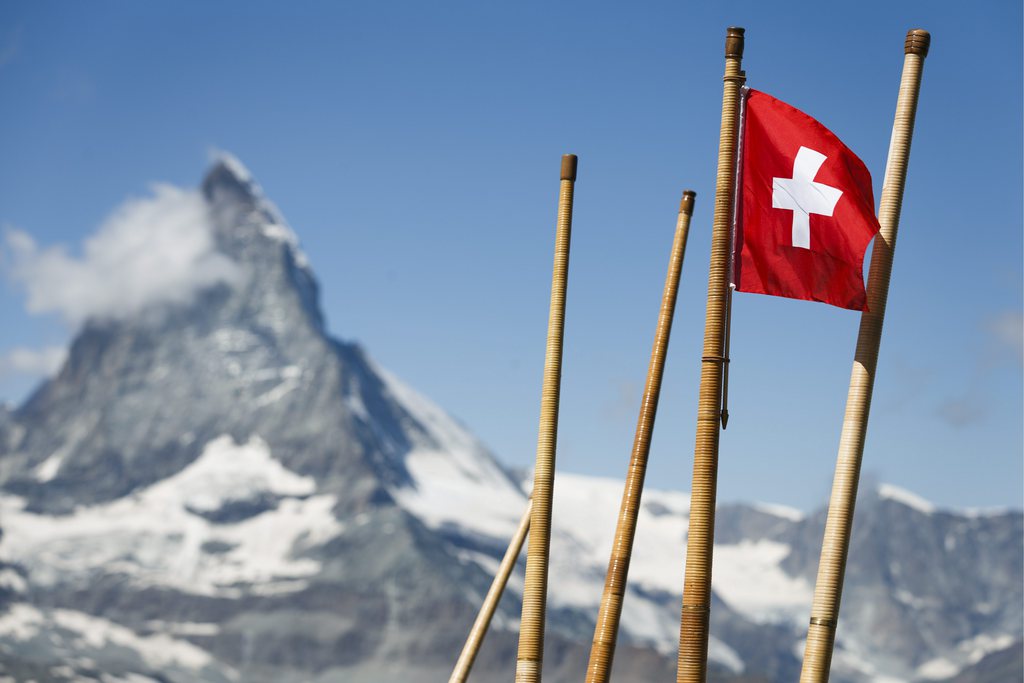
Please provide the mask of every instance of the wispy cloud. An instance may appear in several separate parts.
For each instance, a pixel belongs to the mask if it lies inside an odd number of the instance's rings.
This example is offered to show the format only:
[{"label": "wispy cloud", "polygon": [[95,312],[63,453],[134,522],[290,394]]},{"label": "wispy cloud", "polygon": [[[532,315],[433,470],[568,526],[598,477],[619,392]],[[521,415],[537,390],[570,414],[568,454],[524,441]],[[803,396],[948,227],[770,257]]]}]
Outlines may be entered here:
[{"label": "wispy cloud", "polygon": [[985,415],[982,400],[972,394],[964,396],[945,400],[936,408],[936,413],[944,422],[953,427],[962,428],[982,421]]},{"label": "wispy cloud", "polygon": [[238,266],[214,249],[212,227],[205,202],[198,192],[184,190],[168,185],[154,185],[151,197],[126,200],[83,244],[81,257],[70,254],[64,244],[41,249],[27,233],[11,229],[6,234],[7,267],[10,277],[25,288],[27,311],[38,314],[57,313],[73,326],[89,318],[117,318],[130,315],[152,304],[187,302],[198,290],[219,282],[237,282],[240,276]]},{"label": "wispy cloud", "polygon": [[994,378],[1002,373],[1008,363],[1019,367],[1024,366],[1024,315],[1020,310],[1010,309],[989,318],[981,325],[982,340],[976,343],[977,352],[972,355],[975,361],[970,365],[965,390],[940,402],[935,409],[935,414],[948,425],[955,428],[964,428],[983,422],[987,416],[991,401],[990,388]]},{"label": "wispy cloud", "polygon": [[1009,310],[991,319],[986,327],[996,345],[1001,351],[1010,353],[1018,365],[1024,365],[1024,314],[1019,310]]},{"label": "wispy cloud", "polygon": [[37,377],[44,377],[52,375],[58,370],[65,360],[68,350],[64,347],[52,346],[40,349],[33,349],[22,347],[11,349],[0,357],[0,379],[5,379],[12,376]]}]

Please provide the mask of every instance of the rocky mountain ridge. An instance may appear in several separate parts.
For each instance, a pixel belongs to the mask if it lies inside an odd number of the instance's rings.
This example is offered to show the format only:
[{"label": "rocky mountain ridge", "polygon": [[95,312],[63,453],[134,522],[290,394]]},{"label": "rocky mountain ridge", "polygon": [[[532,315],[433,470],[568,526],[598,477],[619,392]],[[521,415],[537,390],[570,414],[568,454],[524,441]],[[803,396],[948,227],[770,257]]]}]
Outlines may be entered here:
[{"label": "rocky mountain ridge", "polygon": [[[437,406],[376,365],[360,346],[328,336],[317,300],[317,283],[292,231],[245,167],[226,155],[210,169],[201,187],[216,250],[236,264],[240,277],[208,287],[189,302],[165,302],[124,318],[89,320],[77,335],[62,369],[14,412],[0,414],[0,679],[48,681],[431,681],[446,678],[526,499],[523,486],[468,431]],[[927,681],[963,676],[994,657],[1019,657],[1022,623],[1021,512],[969,514],[937,510],[885,485],[861,494],[833,675],[834,681]],[[824,518],[766,506],[736,505],[719,510],[710,667],[716,680],[792,681],[796,678]],[[556,682],[582,678],[622,482],[557,474],[545,678]],[[646,491],[614,671],[629,681],[672,676],[689,501],[684,492]],[[521,585],[520,565],[475,668],[477,680],[502,680],[513,671]]]}]

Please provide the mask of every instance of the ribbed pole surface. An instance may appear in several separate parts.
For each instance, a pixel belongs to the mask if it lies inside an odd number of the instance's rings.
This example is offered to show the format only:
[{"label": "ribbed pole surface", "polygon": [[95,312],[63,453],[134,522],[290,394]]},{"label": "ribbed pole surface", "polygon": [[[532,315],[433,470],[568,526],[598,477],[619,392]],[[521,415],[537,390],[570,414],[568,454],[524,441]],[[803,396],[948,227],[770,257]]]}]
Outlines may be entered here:
[{"label": "ribbed pole surface", "polygon": [[511,540],[470,632],[466,642],[448,683],[464,683],[467,679],[492,619],[520,553],[530,526],[532,503],[532,498],[527,504],[518,526]]},{"label": "ribbed pole surface", "polygon": [[607,683],[610,676],[641,498],[669,340],[695,195],[692,191],[686,190],[681,201],[657,325],[620,510],[592,645],[586,679],[587,683]]},{"label": "ribbed pole surface", "polygon": [[880,231],[874,244],[867,286],[868,310],[862,314],[821,553],[801,674],[800,683],[826,683],[829,675],[869,412],[888,291],[923,65],[930,41],[927,31],[913,30],[908,33],[905,45],[905,58],[879,210]]},{"label": "ribbed pole surface", "polygon": [[731,27],[727,33],[723,100],[704,343],[698,405],[691,500],[677,670],[677,683],[704,683],[706,678],[710,607],[712,562],[718,459],[727,278],[731,242],[730,227],[734,201],[735,167],[740,89],[744,80],[741,68],[744,29]]},{"label": "ribbed pole surface", "polygon": [[562,157],[561,179],[548,331],[533,489],[533,498],[516,670],[515,683],[533,683],[541,680],[550,540],[550,530],[557,430],[566,290],[574,187],[578,157],[570,154]]}]

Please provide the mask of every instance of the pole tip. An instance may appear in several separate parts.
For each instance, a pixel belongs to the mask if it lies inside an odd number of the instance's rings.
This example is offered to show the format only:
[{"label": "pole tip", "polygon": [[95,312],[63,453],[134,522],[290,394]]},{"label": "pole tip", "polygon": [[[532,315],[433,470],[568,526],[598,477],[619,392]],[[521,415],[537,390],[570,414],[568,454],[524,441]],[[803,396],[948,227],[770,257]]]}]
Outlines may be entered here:
[{"label": "pole tip", "polygon": [[681,199],[679,212],[687,215],[692,216],[695,200],[696,193],[691,190],[685,190]]},{"label": "pole tip", "polygon": [[562,156],[561,165],[561,180],[566,180],[575,181],[577,173],[577,163],[578,159],[575,154],[566,154]]},{"label": "pole tip", "polygon": [[730,57],[742,59],[744,47],[744,40],[745,28],[732,26],[734,27],[728,27],[725,48],[725,55],[728,59]]},{"label": "pole tip", "polygon": [[922,29],[913,29],[908,31],[905,42],[905,54],[916,54],[926,58],[930,45],[930,33]]}]

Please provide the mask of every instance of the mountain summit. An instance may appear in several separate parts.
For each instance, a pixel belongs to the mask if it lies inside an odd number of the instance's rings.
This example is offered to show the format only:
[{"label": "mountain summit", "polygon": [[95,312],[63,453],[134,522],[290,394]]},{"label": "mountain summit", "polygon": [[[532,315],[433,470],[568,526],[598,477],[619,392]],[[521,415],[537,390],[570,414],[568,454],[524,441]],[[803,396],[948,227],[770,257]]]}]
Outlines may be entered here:
[{"label": "mountain summit", "polygon": [[207,444],[224,434],[241,444],[260,434],[278,462],[340,495],[347,505],[356,507],[383,495],[383,486],[408,480],[401,457],[427,429],[397,403],[360,347],[327,337],[319,307],[317,285],[292,232],[241,164],[228,156],[214,164],[202,185],[216,249],[238,267],[240,276],[234,284],[221,283],[203,291],[187,303],[162,303],[128,318],[89,320],[72,344],[66,364],[54,379],[44,384],[13,417],[22,428],[9,434],[6,489],[25,498],[31,511],[66,514],[77,506],[114,500],[178,472],[198,458]]},{"label": "mountain summit", "polygon": [[[201,290],[191,301],[157,303],[132,316],[88,320],[73,342],[65,365],[2,424],[3,539],[0,549],[42,604],[73,610],[139,634],[161,631],[150,623],[205,624],[212,635],[187,636],[246,680],[282,680],[290,668],[314,669],[354,663],[410,660],[405,648],[431,642],[393,625],[423,621],[405,614],[435,604],[471,620],[470,587],[487,588],[484,570],[445,554],[420,522],[394,502],[393,492],[415,487],[405,461],[415,451],[466,452],[478,475],[503,485],[508,495],[524,500],[518,487],[474,438],[437,408],[378,369],[358,345],[333,339],[325,332],[315,280],[291,230],[243,165],[226,154],[213,164],[201,186],[216,250],[236,265],[241,277]],[[461,621],[457,632],[436,634],[447,641],[463,637]],[[417,584],[424,596],[411,600],[406,592]],[[115,658],[110,671],[130,665]]]},{"label": "mountain summit", "polygon": [[[526,499],[523,488],[457,420],[375,364],[359,345],[330,337],[319,308],[317,282],[293,232],[244,165],[222,154],[187,201],[200,201],[209,243],[231,272],[185,299],[160,300],[129,314],[88,318],[74,339],[64,366],[16,411],[0,413],[0,680],[75,681],[427,682],[447,677]],[[1016,512],[967,516],[941,512],[887,488],[861,502],[833,681],[942,679],[1015,647],[1021,634],[1021,515]],[[797,672],[823,518],[762,506],[726,506],[720,509],[710,667],[719,680],[792,680]],[[579,680],[585,666],[621,489],[620,482],[559,474],[556,485],[545,675],[551,681]],[[672,676],[689,499],[683,492],[647,491],[644,497],[615,670],[630,681]],[[480,681],[506,679],[514,668],[521,574],[514,576],[474,672]]]}]

